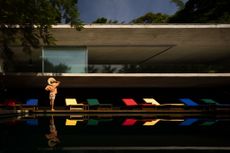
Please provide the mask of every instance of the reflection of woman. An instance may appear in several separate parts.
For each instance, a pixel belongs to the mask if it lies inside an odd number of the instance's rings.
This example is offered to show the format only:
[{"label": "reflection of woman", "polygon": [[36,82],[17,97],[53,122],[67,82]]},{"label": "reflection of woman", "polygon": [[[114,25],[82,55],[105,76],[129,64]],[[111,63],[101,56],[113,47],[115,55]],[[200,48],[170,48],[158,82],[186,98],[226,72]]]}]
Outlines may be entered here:
[{"label": "reflection of woman", "polygon": [[50,120],[50,126],[49,124],[50,132],[50,133],[45,135],[48,140],[48,143],[49,147],[55,147],[59,142],[60,144],[60,141],[58,137],[57,136],[57,132],[54,122],[54,120],[53,115]]}]

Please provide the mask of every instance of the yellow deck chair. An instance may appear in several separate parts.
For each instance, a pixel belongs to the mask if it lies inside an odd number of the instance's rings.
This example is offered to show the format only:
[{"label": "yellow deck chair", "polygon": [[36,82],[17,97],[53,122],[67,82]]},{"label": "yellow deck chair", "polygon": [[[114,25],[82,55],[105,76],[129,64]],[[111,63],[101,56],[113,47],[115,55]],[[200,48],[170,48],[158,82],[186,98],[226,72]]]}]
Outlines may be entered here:
[{"label": "yellow deck chair", "polygon": [[78,103],[77,104],[77,100],[74,98],[66,98],[65,101],[67,108],[68,106],[70,110],[84,110],[84,104]]},{"label": "yellow deck chair", "polygon": [[153,98],[143,98],[144,101],[149,104],[156,105],[160,105],[160,103],[159,103]]}]

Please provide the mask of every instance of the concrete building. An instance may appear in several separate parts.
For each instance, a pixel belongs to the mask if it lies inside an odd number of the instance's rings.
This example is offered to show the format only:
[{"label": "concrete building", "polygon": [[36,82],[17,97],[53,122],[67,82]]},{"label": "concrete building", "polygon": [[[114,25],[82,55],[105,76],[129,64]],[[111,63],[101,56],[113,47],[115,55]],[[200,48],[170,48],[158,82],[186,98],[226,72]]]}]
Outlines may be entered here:
[{"label": "concrete building", "polygon": [[106,25],[95,24],[91,25],[85,25],[83,31],[77,31],[68,25],[61,25],[53,26],[52,33],[56,41],[56,45],[48,46],[43,46],[35,51],[30,55],[23,52],[19,46],[12,46],[14,53],[14,68],[8,72],[2,73],[2,77],[6,86],[10,87],[16,84],[26,87],[37,87],[41,86],[48,76],[55,75],[58,79],[63,81],[63,87],[160,87],[186,87],[213,86],[226,86],[230,85],[230,51],[230,25],[226,24],[187,24],[143,25]]}]

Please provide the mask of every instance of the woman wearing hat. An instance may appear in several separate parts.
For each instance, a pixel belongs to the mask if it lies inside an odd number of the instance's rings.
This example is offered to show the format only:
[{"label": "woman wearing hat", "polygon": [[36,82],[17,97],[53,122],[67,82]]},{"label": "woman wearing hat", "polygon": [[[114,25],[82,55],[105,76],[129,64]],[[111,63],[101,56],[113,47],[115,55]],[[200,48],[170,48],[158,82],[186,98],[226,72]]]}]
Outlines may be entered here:
[{"label": "woman wearing hat", "polygon": [[49,91],[50,92],[49,97],[50,101],[51,111],[54,111],[54,103],[57,92],[57,87],[59,86],[60,82],[61,81],[57,81],[52,77],[51,77],[47,80],[48,84],[45,88],[45,90]]}]

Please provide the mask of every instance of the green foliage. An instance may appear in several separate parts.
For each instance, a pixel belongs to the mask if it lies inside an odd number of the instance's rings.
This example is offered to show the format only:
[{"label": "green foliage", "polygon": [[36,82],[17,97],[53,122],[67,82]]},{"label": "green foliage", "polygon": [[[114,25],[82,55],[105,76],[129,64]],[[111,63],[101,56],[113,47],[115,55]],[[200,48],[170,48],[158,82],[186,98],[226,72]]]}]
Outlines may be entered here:
[{"label": "green foliage", "polygon": [[51,26],[60,23],[65,23],[69,24],[79,30],[82,28],[82,24],[79,18],[79,14],[77,10],[77,0],[0,0],[0,48],[0,55],[4,60],[4,62],[11,61],[12,57],[13,56],[9,46],[13,44],[14,45],[21,45],[26,53],[31,54],[32,49],[40,47],[42,45],[50,45],[55,43],[55,39],[50,32]]},{"label": "green foliage", "polygon": [[47,72],[60,73],[66,73],[71,70],[71,67],[68,66],[62,63],[61,63],[57,65],[52,64],[50,61],[46,60],[44,60],[45,70],[43,71]]},{"label": "green foliage", "polygon": [[228,0],[189,0],[186,4],[184,8],[178,12],[173,16],[169,19],[169,22],[178,23],[230,23],[230,1]]},{"label": "green foliage", "polygon": [[111,24],[118,23],[118,21],[116,20],[108,20],[108,19],[104,17],[100,17],[102,18],[99,18],[92,22],[93,23],[98,23]]},{"label": "green foliage", "polygon": [[142,16],[137,18],[131,21],[131,23],[167,23],[168,19],[169,16],[165,14],[157,13],[156,14],[151,12],[146,13],[144,16]]},{"label": "green foliage", "polygon": [[185,6],[184,2],[182,1],[184,0],[171,0],[171,2],[175,3],[179,9],[180,10],[182,10]]},{"label": "green foliage", "polygon": [[117,68],[112,68],[112,66],[110,65],[103,65],[103,67],[102,72],[105,73],[115,73],[116,69]]}]

